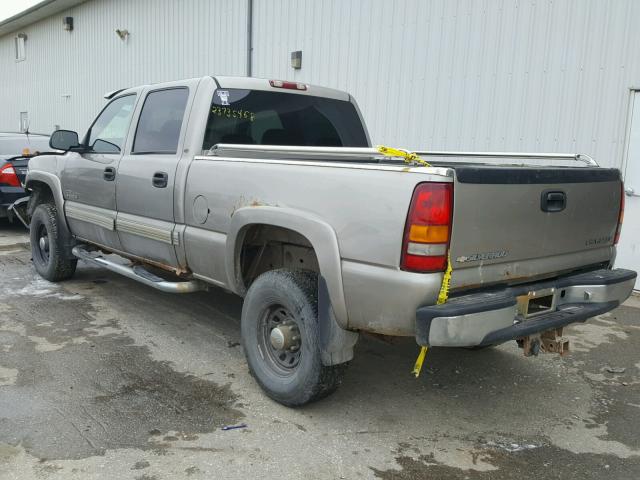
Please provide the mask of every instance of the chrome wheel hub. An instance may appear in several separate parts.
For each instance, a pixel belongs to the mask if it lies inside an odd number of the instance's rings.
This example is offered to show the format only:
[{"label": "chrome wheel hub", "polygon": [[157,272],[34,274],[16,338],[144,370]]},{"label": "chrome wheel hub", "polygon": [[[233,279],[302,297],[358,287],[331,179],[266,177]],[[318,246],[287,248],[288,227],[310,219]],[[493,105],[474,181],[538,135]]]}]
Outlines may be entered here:
[{"label": "chrome wheel hub", "polygon": [[258,343],[264,359],[271,370],[275,373],[282,376],[288,376],[294,373],[299,364],[302,352],[302,339],[296,317],[286,308],[281,305],[273,305],[264,312],[259,321],[258,338]]},{"label": "chrome wheel hub", "polygon": [[293,323],[288,323],[279,326],[272,329],[270,335],[270,343],[273,348],[280,351],[286,350],[293,351],[297,351],[300,347],[300,335],[297,326]]}]

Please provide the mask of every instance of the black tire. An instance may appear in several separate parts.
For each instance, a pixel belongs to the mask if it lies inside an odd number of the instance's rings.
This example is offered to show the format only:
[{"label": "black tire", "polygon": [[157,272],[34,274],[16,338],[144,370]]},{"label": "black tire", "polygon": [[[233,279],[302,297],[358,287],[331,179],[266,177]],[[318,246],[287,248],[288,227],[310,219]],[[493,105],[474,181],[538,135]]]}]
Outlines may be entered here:
[{"label": "black tire", "polygon": [[30,224],[30,240],[33,264],[37,272],[46,280],[56,282],[71,278],[75,272],[77,264],[77,259],[70,259],[66,257],[58,234],[57,213],[55,205],[48,203],[44,203],[37,206],[32,216]]},{"label": "black tire", "polygon": [[[319,336],[317,298],[318,283],[317,274],[309,271],[281,269],[267,272],[259,276],[250,287],[245,299],[242,312],[241,327],[243,347],[251,373],[268,396],[281,404],[292,407],[301,406],[329,395],[341,384],[348,363],[332,366],[323,366],[321,359]],[[299,338],[296,351],[291,353],[288,349],[277,350],[269,340],[271,330],[275,330],[279,325],[290,326],[293,320],[297,334],[290,338]]]}]

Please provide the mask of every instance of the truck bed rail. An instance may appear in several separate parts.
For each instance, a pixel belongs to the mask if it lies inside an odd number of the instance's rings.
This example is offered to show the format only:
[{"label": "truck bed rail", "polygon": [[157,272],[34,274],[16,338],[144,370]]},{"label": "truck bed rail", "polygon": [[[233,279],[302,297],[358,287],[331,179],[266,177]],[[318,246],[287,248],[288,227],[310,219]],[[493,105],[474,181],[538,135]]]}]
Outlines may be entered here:
[{"label": "truck bed rail", "polygon": [[[373,162],[378,161],[386,157],[379,152],[377,148],[343,147],[315,147],[293,146],[258,145],[233,144],[221,143],[211,147],[205,154],[213,156],[246,157],[263,157],[285,159],[293,158],[314,160],[323,159],[328,159],[348,161],[364,160]],[[557,153],[494,152],[437,151],[414,151],[418,156],[425,157],[489,158],[553,160],[574,161],[581,162],[589,166],[597,167],[598,165],[593,158],[585,154]]]}]

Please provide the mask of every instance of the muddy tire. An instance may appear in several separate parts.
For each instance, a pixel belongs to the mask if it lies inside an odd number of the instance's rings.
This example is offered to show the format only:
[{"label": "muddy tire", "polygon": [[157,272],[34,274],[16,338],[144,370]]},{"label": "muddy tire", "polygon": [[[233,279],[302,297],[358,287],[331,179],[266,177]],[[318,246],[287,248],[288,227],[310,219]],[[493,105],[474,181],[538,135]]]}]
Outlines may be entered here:
[{"label": "muddy tire", "polygon": [[251,374],[269,397],[284,405],[294,407],[303,405],[322,398],[335,391],[342,381],[347,365],[323,366],[321,359],[319,335],[317,297],[318,285],[317,274],[308,271],[281,269],[264,273],[253,282],[244,301],[241,323],[242,341]]},{"label": "muddy tire", "polygon": [[48,203],[44,203],[37,206],[32,216],[30,227],[30,240],[33,264],[36,270],[44,279],[54,282],[61,281],[72,277],[75,272],[77,264],[77,259],[68,259],[64,254],[63,248],[58,233],[58,217],[55,205]]}]

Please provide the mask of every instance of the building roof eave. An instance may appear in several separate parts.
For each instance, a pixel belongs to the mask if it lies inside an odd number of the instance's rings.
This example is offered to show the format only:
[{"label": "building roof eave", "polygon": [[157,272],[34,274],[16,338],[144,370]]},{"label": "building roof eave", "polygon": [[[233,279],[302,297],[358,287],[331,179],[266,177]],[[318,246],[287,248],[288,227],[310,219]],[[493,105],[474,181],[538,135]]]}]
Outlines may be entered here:
[{"label": "building roof eave", "polygon": [[0,37],[9,34],[38,21],[58,13],[64,10],[75,6],[88,0],[44,0],[15,15],[4,20],[0,21]]}]

